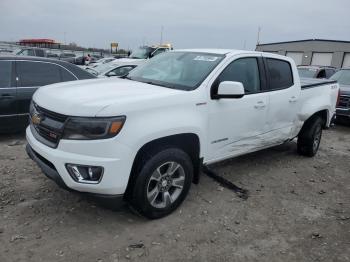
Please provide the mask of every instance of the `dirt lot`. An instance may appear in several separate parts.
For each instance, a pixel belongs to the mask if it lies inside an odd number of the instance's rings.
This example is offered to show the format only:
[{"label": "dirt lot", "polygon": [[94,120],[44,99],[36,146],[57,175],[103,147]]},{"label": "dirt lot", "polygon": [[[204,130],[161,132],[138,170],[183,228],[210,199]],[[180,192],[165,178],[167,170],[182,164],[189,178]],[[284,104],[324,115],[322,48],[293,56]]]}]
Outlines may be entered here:
[{"label": "dirt lot", "polygon": [[249,197],[246,201],[238,197],[234,192],[223,188],[206,175],[202,175],[200,185],[193,185],[188,198],[174,214],[159,220],[149,221],[133,214],[126,208],[119,212],[112,211],[103,207],[81,195],[67,192],[59,188],[42,174],[40,170],[26,155],[24,150],[25,142],[24,135],[0,137],[0,261],[127,261],[131,260],[150,261],[350,261],[350,127],[338,126],[325,132],[319,153],[315,158],[304,158],[296,154],[296,144],[292,142],[278,147],[228,161],[212,167],[214,171],[240,186],[249,190]]}]

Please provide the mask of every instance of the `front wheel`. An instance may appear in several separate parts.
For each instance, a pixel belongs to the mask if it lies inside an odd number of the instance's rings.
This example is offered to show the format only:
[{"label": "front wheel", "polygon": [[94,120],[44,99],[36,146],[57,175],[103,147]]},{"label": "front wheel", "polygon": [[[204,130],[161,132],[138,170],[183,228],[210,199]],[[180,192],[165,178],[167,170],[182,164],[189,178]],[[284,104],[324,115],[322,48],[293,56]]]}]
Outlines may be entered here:
[{"label": "front wheel", "polygon": [[168,148],[170,149],[165,149],[149,157],[140,168],[132,191],[131,204],[140,214],[152,219],[163,217],[174,211],[182,202],[185,198],[191,186],[193,174],[193,166],[190,157],[182,150],[175,148]]},{"label": "front wheel", "polygon": [[321,142],[323,121],[320,117],[316,116],[306,121],[304,125],[298,136],[297,146],[297,150],[300,155],[308,156],[311,157],[315,156],[319,148],[320,142]]}]

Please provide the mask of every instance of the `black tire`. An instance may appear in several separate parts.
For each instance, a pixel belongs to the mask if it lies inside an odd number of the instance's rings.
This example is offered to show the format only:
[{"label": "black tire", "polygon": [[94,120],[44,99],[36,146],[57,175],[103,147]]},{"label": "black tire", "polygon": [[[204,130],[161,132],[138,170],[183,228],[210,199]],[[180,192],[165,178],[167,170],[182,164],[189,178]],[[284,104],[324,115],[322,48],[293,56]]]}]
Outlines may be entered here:
[{"label": "black tire", "polygon": [[300,155],[311,157],[315,156],[318,150],[320,143],[322,135],[322,131],[323,121],[319,116],[316,116],[306,121],[300,132],[298,136],[297,145],[297,150]]},{"label": "black tire", "polygon": [[[173,212],[183,201],[187,195],[191,185],[193,176],[193,165],[190,157],[183,150],[176,148],[168,148],[159,151],[143,160],[139,163],[138,173],[131,191],[131,197],[129,201],[132,207],[140,214],[151,219],[155,219],[163,217]],[[162,176],[159,181],[154,179],[155,173],[158,174],[164,171],[168,174],[168,170],[174,165],[176,164],[180,165],[172,175],[176,177],[172,180],[179,179],[181,174],[181,181],[183,181],[182,191],[178,192],[178,187],[173,186],[171,181],[164,178],[171,176],[167,175]],[[159,192],[155,192],[154,195],[158,194],[152,202],[149,198],[149,195],[155,190]],[[171,187],[168,190],[163,192],[167,187]],[[163,183],[169,183],[166,187]],[[168,192],[167,197],[165,197],[166,192]],[[160,206],[165,203],[164,207]],[[169,199],[168,195],[172,195]],[[164,182],[165,179],[168,182]],[[154,190],[150,190],[152,187]]]}]

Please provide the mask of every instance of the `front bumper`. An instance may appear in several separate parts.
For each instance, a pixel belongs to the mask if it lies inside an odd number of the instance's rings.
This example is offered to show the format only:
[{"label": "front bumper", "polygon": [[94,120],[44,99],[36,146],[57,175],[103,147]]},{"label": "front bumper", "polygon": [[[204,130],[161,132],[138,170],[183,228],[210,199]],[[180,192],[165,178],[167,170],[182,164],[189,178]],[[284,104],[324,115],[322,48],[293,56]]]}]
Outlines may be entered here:
[{"label": "front bumper", "polygon": [[336,110],[336,114],[337,116],[348,117],[350,118],[350,108],[337,108]]},{"label": "front bumper", "polygon": [[[102,140],[81,141],[71,140],[61,140],[57,148],[51,148],[47,146],[35,139],[29,126],[26,131],[26,136],[28,144],[27,149],[28,154],[42,169],[46,176],[53,180],[59,185],[67,189],[76,191],[108,196],[124,195],[128,182],[134,157],[131,150],[126,146],[120,143],[116,142],[115,138]],[[67,163],[82,165],[102,166],[105,170],[101,181],[97,184],[89,184],[79,183],[73,180],[66,168]]]}]

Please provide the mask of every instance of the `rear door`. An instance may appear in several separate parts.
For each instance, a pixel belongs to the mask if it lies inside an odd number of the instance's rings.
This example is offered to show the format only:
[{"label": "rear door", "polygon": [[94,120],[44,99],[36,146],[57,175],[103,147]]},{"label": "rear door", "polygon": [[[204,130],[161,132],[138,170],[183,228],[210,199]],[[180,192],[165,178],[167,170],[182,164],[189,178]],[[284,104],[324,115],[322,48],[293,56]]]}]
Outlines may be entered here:
[{"label": "rear door", "polygon": [[22,60],[20,61],[16,61],[17,90],[18,110],[21,122],[26,123],[28,118],[30,102],[34,93],[39,87],[59,82],[61,82],[61,74],[60,67],[55,64],[47,62]]},{"label": "rear door", "polygon": [[267,80],[266,91],[269,95],[269,106],[267,119],[268,131],[265,135],[265,139],[277,144],[285,141],[291,136],[292,129],[295,125],[298,102],[300,95],[300,87],[294,79],[297,79],[296,68],[294,68],[294,72],[290,62],[285,60],[269,57],[265,57],[264,61],[267,74]]},{"label": "rear door", "polygon": [[0,131],[10,131],[13,127],[17,125],[17,111],[16,92],[16,88],[14,78],[14,64],[12,61],[0,60]]}]

